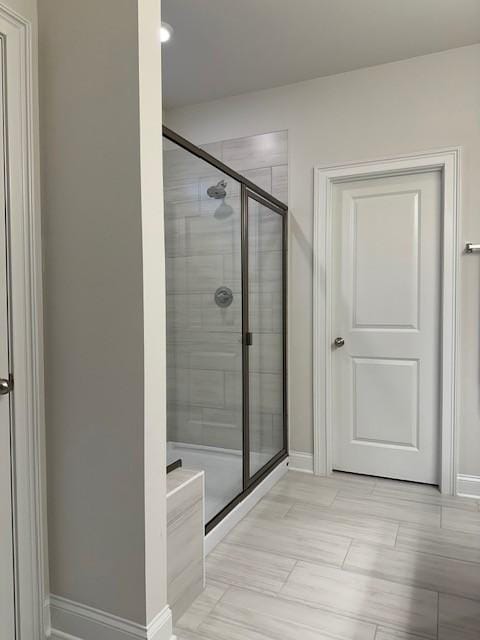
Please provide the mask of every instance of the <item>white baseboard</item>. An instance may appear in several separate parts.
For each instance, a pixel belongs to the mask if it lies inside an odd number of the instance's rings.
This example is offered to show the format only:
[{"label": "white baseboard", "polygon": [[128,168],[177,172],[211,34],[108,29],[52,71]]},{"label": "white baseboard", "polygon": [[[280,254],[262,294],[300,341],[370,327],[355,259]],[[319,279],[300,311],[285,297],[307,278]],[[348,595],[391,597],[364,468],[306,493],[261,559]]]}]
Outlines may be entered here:
[{"label": "white baseboard", "polygon": [[480,476],[463,475],[459,474],[457,476],[457,495],[465,497],[469,497],[477,499],[480,499]]},{"label": "white baseboard", "polygon": [[223,519],[213,530],[209,532],[205,538],[205,552],[207,556],[215,547],[247,514],[270,490],[288,471],[287,459],[278,465],[256,488],[226,516]]},{"label": "white baseboard", "polygon": [[174,640],[172,633],[172,618],[170,608],[167,606],[146,626],[91,607],[59,596],[50,595],[50,607],[51,629],[47,637],[51,640]]},{"label": "white baseboard", "polygon": [[314,470],[313,454],[304,452],[294,451],[289,451],[289,468],[290,470],[313,474]]}]

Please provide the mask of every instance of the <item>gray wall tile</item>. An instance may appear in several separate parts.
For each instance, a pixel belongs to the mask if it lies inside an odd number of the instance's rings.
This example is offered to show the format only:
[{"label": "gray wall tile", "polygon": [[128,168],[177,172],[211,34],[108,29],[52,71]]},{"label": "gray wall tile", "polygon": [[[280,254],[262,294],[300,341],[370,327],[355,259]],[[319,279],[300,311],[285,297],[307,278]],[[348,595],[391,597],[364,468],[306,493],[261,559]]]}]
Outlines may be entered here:
[{"label": "gray wall tile", "polygon": [[283,131],[237,139],[222,142],[222,159],[225,164],[238,171],[242,171],[264,167],[271,167],[277,165],[284,165],[288,156],[288,135],[286,131]]}]

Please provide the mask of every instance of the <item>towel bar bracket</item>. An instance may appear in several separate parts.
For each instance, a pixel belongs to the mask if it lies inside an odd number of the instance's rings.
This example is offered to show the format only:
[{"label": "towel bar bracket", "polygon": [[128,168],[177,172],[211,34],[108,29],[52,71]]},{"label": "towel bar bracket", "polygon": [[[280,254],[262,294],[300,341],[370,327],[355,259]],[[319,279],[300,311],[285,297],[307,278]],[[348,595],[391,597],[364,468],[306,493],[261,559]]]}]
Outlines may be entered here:
[{"label": "towel bar bracket", "polygon": [[480,244],[468,243],[467,243],[465,247],[465,252],[468,253],[472,253],[478,251],[480,251]]}]

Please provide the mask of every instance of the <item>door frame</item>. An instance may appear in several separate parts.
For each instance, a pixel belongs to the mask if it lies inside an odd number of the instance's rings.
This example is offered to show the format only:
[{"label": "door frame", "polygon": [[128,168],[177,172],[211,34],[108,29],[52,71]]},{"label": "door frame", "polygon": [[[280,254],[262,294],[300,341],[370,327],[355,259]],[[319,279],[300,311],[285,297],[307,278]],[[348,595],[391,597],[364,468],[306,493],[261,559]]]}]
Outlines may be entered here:
[{"label": "door frame", "polygon": [[461,251],[459,228],[459,203],[460,147],[361,162],[329,166],[317,166],[314,170],[313,309],[313,398],[314,430],[314,474],[325,475],[331,473],[333,466],[333,407],[332,352],[331,348],[333,300],[333,189],[335,184],[358,179],[377,178],[419,173],[431,170],[440,170],[442,174],[442,234],[441,335],[441,370],[440,395],[443,399],[441,413],[441,444],[439,485],[442,493],[452,495],[456,493],[456,477],[457,457],[456,450],[457,404],[458,334],[459,258]]},{"label": "door frame", "polygon": [[6,41],[7,53],[4,71],[7,85],[5,111],[6,130],[8,138],[6,148],[8,225],[10,346],[13,357],[14,380],[12,434],[13,531],[15,564],[16,634],[19,639],[44,640],[49,626],[46,599],[48,587],[46,517],[43,320],[41,228],[40,207],[38,98],[36,26],[0,2],[0,38]]}]

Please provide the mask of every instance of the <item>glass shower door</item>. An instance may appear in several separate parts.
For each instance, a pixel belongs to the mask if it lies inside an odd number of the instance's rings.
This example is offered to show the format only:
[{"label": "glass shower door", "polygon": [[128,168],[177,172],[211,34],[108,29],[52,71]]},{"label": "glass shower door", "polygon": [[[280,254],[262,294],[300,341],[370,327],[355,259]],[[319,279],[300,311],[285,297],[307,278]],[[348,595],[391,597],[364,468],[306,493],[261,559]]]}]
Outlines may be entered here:
[{"label": "glass shower door", "polygon": [[286,233],[287,207],[269,193],[219,160],[223,155],[221,142],[200,148],[164,127],[164,184],[165,204],[167,383],[167,463],[174,467],[181,460],[185,468],[205,470],[205,501],[206,533],[210,531],[259,483],[287,457],[286,390],[285,380],[286,324]]},{"label": "glass shower door", "polygon": [[249,482],[270,462],[286,448],[285,436],[284,365],[285,347],[284,324],[285,320],[284,301],[285,297],[284,276],[285,255],[284,248],[284,212],[255,194],[246,192],[247,255],[247,280],[244,284],[247,291],[247,312],[248,316],[247,351],[248,382],[247,386]]},{"label": "glass shower door", "polygon": [[205,470],[205,514],[207,524],[243,491],[244,474],[243,466],[242,349],[241,216],[240,183],[197,155],[171,142],[166,142],[164,158],[166,274],[167,348],[167,460],[170,464],[181,458],[184,468]]}]

